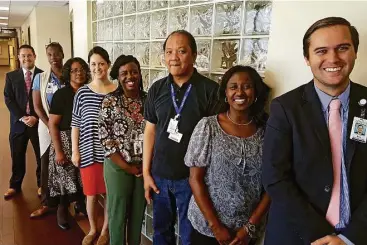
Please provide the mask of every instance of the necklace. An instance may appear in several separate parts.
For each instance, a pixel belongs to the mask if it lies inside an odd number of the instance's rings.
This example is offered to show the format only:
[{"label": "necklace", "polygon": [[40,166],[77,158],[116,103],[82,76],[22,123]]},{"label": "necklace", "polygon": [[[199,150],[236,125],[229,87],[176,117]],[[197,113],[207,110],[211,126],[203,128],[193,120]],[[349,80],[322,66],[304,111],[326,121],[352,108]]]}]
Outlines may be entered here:
[{"label": "necklace", "polygon": [[253,117],[249,122],[245,123],[241,124],[242,123],[237,123],[231,119],[229,115],[229,111],[228,110],[226,114],[228,119],[234,124],[240,126],[247,126],[252,123],[253,119]]}]

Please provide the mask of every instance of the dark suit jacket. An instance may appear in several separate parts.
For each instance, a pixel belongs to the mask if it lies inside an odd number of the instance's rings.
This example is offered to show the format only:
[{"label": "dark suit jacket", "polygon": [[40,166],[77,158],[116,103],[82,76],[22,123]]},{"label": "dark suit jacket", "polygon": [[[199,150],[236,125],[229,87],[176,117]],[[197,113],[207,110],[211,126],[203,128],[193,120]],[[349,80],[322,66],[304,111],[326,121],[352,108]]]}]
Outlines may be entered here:
[{"label": "dark suit jacket", "polygon": [[[272,202],[269,213],[265,244],[278,245],[308,245],[315,240],[335,232],[334,228],[327,222],[325,217],[330,200],[333,181],[333,172],[329,137],[326,122],[321,108],[321,104],[314,87],[314,83],[310,82],[273,100],[271,105],[270,116],[266,130],[263,157],[263,184],[272,199]],[[360,116],[361,110],[358,104],[360,99],[367,98],[367,88],[351,82],[348,122],[346,164],[349,169],[349,182],[351,209],[352,215],[351,222],[342,234],[356,245],[367,244],[367,144],[355,142],[349,139],[352,123],[355,116]]]},{"label": "dark suit jacket", "polygon": [[[30,111],[30,115],[38,117],[34,110],[32,99],[32,87],[27,94],[23,71],[21,67],[20,69],[10,72],[6,74],[6,81],[4,91],[5,104],[6,104],[10,112],[10,117],[11,133],[21,133],[25,131],[26,125],[22,122],[18,120],[26,115],[26,109],[27,103],[29,100]],[[34,71],[33,78],[34,79],[37,74],[43,72],[43,71],[36,67]],[[32,84],[33,87],[33,80]]]}]

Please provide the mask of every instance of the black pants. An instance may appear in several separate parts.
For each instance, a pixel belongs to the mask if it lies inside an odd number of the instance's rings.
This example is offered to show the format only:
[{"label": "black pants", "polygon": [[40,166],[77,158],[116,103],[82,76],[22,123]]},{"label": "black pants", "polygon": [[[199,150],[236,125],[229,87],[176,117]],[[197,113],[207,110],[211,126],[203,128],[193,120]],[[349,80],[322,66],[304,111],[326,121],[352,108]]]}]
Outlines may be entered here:
[{"label": "black pants", "polygon": [[41,160],[40,162],[40,151],[38,133],[37,127],[27,127],[23,133],[17,133],[11,132],[9,136],[9,140],[11,152],[12,162],[12,175],[10,181],[10,188],[13,188],[20,192],[21,188],[22,182],[26,172],[26,152],[29,139],[32,144],[36,158],[37,165],[36,172],[37,182],[37,186],[40,186]]}]

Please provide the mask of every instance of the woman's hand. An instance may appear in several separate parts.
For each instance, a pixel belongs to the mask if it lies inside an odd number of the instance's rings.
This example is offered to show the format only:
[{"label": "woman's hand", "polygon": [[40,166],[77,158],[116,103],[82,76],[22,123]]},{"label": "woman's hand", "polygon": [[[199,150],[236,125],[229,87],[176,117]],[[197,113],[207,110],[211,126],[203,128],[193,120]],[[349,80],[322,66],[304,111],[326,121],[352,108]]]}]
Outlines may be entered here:
[{"label": "woman's hand", "polygon": [[137,165],[130,165],[125,171],[129,174],[137,176],[141,175],[142,171],[142,167]]},{"label": "woman's hand", "polygon": [[73,151],[72,154],[72,162],[75,167],[79,167],[80,165],[81,160],[80,157],[80,152],[78,151]]},{"label": "woman's hand", "polygon": [[61,152],[56,152],[55,160],[56,164],[61,165],[62,165],[66,163],[68,163],[69,160],[66,157],[66,156],[63,151],[59,151]]},{"label": "woman's hand", "polygon": [[217,225],[212,227],[211,228],[211,229],[214,235],[218,242],[222,245],[226,245],[230,243],[232,239],[232,237],[229,231],[224,225],[220,224]]},{"label": "woman's hand", "polygon": [[247,231],[243,228],[240,228],[237,232],[235,238],[231,242],[229,245],[248,245],[249,239]]}]

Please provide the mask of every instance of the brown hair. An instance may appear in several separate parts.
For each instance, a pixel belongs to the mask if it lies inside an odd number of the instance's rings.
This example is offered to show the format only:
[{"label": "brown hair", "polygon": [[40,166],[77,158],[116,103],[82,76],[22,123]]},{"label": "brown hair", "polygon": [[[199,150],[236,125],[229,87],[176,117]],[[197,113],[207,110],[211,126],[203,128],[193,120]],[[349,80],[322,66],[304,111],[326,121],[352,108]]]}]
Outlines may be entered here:
[{"label": "brown hair", "polygon": [[356,53],[357,53],[359,44],[359,34],[356,28],[350,24],[350,22],[345,19],[341,17],[329,17],[322,19],[315,22],[306,32],[303,38],[303,53],[304,57],[309,58],[309,54],[310,38],[313,33],[317,30],[322,28],[331,27],[329,26],[343,25],[348,27],[351,35],[353,45]]}]

